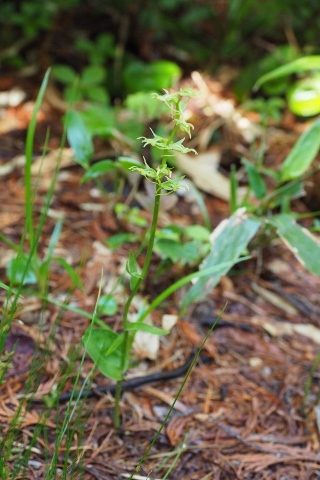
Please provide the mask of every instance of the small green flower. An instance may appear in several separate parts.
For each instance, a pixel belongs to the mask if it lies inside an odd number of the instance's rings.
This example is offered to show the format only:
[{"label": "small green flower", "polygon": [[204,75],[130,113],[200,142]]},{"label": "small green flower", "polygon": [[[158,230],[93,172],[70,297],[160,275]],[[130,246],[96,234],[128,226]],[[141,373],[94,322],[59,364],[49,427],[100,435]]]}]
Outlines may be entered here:
[{"label": "small green flower", "polygon": [[142,141],[144,148],[146,145],[150,145],[162,150],[170,150],[182,153],[187,153],[192,152],[196,154],[197,154],[196,150],[187,148],[183,144],[184,138],[176,142],[174,142],[168,143],[168,139],[164,137],[162,137],[158,135],[150,128],[151,131],[154,137],[154,138],[149,139],[145,137],[139,137]]},{"label": "small green flower", "polygon": [[[184,118],[183,113],[190,98],[198,95],[198,92],[193,91],[190,87],[186,87],[188,88],[182,89],[178,92],[170,93],[166,90],[163,90],[167,93],[161,95],[154,93],[153,97],[165,103],[169,109],[172,118],[181,131],[187,132],[191,139],[191,128],[194,128],[192,124],[188,123]],[[183,98],[186,101],[182,101]]]}]

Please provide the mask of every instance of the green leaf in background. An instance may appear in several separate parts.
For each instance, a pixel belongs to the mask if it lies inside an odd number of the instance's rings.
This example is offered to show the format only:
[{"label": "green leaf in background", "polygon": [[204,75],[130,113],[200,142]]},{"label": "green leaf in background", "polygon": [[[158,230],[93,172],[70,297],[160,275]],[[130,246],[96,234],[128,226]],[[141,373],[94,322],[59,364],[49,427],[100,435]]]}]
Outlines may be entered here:
[{"label": "green leaf in background", "polygon": [[98,311],[103,314],[109,316],[115,315],[117,313],[118,309],[118,304],[116,300],[112,295],[108,294],[104,295],[102,295],[99,299],[97,306]]},{"label": "green leaf in background", "polygon": [[65,119],[67,130],[67,136],[69,143],[75,154],[77,160],[79,164],[85,168],[87,168],[89,164],[91,157],[93,156],[94,150],[92,139],[90,133],[86,127],[83,120],[78,112],[72,111],[68,111]]},{"label": "green leaf in background", "polygon": [[[248,244],[257,231],[261,223],[259,219],[247,215],[244,209],[239,209],[228,219],[221,222],[215,230],[211,238],[212,245],[210,252],[201,264],[201,270],[214,267],[227,262],[234,264],[245,250]],[[213,287],[218,284],[222,275],[225,275],[231,267],[230,264],[228,266],[224,265],[213,275],[203,277],[198,279],[194,285],[189,290],[183,299],[182,304],[182,310],[185,310],[190,303],[202,300]]]},{"label": "green leaf in background", "polygon": [[181,244],[183,243],[173,240],[163,238],[165,239],[157,239],[154,246],[154,251],[164,260],[168,259],[175,263],[179,262],[182,264],[191,264],[198,263],[202,256],[201,253],[203,245],[202,241],[196,240],[191,241]]},{"label": "green leaf in background", "polygon": [[88,87],[84,91],[84,92],[89,99],[95,101],[93,102],[98,102],[104,104],[108,104],[110,99],[106,89],[102,86],[96,85]]},{"label": "green leaf in background", "polygon": [[112,160],[103,160],[96,163],[87,169],[81,180],[81,185],[89,180],[90,180],[106,174],[107,173],[114,170],[117,170],[117,164]]},{"label": "green leaf in background", "polygon": [[268,218],[267,221],[276,227],[279,236],[289,248],[298,260],[312,273],[318,275],[320,274],[320,247],[315,237],[306,229],[298,225],[293,217],[287,214],[281,214]]},{"label": "green leaf in background", "polygon": [[243,163],[246,169],[247,174],[250,187],[251,187],[257,199],[261,199],[265,197],[267,190],[266,185],[260,173],[256,167],[255,165],[254,165],[246,159],[242,159],[242,163]]},{"label": "green leaf in background", "polygon": [[106,74],[106,70],[103,66],[99,65],[90,65],[83,70],[80,81],[80,87],[87,86],[85,87],[92,86],[99,84],[105,80],[107,75]]},{"label": "green leaf in background", "polygon": [[185,227],[183,232],[186,237],[191,238],[195,240],[199,240],[205,242],[209,242],[210,240],[210,232],[207,228],[200,225],[190,225]]},{"label": "green leaf in background", "polygon": [[129,323],[126,328],[125,330],[128,331],[142,331],[148,333],[150,333],[156,335],[166,335],[170,333],[170,331],[161,329],[145,323],[137,322],[133,322],[135,323]]},{"label": "green leaf in background", "polygon": [[291,111],[295,114],[300,116],[307,117],[315,115],[320,112],[320,76],[312,78],[307,78],[297,82],[290,88],[287,94],[288,105]]},{"label": "green leaf in background", "polygon": [[148,119],[149,120],[159,119],[166,110],[166,106],[164,105],[155,98],[151,96],[149,92],[144,92],[138,91],[138,92],[128,95],[125,101],[125,105],[129,110],[135,114],[135,116],[142,120]]},{"label": "green leaf in background", "polygon": [[132,233],[120,233],[114,235],[110,237],[106,240],[106,244],[113,250],[115,250],[119,247],[126,243],[133,243],[139,240],[140,236],[136,234]]},{"label": "green leaf in background", "polygon": [[274,190],[275,195],[274,199],[271,204],[273,209],[295,198],[300,198],[304,193],[303,184],[302,180],[301,182],[296,181],[294,182],[290,182],[285,184]]},{"label": "green leaf in background", "polygon": [[91,136],[97,135],[106,137],[107,138],[111,136],[115,123],[115,111],[113,108],[106,106],[99,106],[90,104],[87,109],[81,112],[80,115],[83,121],[85,126],[89,132]]},{"label": "green leaf in background", "polygon": [[7,266],[6,270],[6,274],[9,280],[15,285],[23,283],[23,285],[28,284],[37,284],[37,278],[35,273],[33,269],[32,270],[32,265],[27,256],[24,255],[10,260]]},{"label": "green leaf in background", "polygon": [[76,81],[77,75],[77,74],[74,69],[67,65],[60,64],[62,65],[55,65],[52,70],[54,75],[55,79],[64,84],[72,84]]},{"label": "green leaf in background", "polygon": [[124,82],[126,89],[130,92],[152,91],[154,90],[159,91],[165,88],[169,88],[181,77],[181,70],[179,66],[171,61],[163,60],[159,60],[148,64],[138,61],[129,63],[125,68],[123,74]]},{"label": "green leaf in background", "polygon": [[[83,336],[83,341],[89,355],[104,376],[119,381],[123,378],[122,364],[123,350],[122,345],[124,337],[122,333],[119,340],[120,335],[108,329],[97,329],[88,329]],[[107,351],[115,341],[119,341],[117,348],[107,355]],[[125,366],[125,371],[128,367],[128,359],[126,359]]]},{"label": "green leaf in background", "polygon": [[298,73],[314,70],[320,70],[320,55],[312,55],[310,56],[306,56],[293,61],[286,64],[276,69],[261,76],[257,81],[254,87],[255,90],[259,88],[263,83],[293,74]]},{"label": "green leaf in background", "polygon": [[136,167],[140,167],[143,166],[142,163],[137,160],[133,159],[129,157],[118,157],[117,162],[121,167],[122,168],[127,171],[130,171],[130,168],[136,166]]},{"label": "green leaf in background", "polygon": [[283,163],[281,170],[281,180],[284,181],[296,179],[304,173],[308,169],[318,152],[320,147],[320,118],[317,121],[313,123],[309,129],[302,134]]}]

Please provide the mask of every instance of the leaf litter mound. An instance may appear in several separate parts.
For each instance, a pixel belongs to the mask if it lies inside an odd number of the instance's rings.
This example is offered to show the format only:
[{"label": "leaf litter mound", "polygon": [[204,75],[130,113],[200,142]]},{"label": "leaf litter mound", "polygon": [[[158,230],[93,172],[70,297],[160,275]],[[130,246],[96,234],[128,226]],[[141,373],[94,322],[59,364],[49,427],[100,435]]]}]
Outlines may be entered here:
[{"label": "leaf litter mound", "polygon": [[[312,371],[313,362],[320,347],[319,302],[320,279],[306,271],[287,249],[275,242],[267,248],[255,251],[252,260],[234,269],[210,294],[206,300],[194,306],[173,326],[171,334],[145,352],[143,343],[137,346],[137,356],[141,362],[129,372],[132,377],[180,367],[201,343],[207,331],[227,303],[225,311],[202,352],[213,358],[209,363],[197,362],[166,426],[136,478],[162,479],[179,451],[179,457],[168,479],[275,479],[320,479],[319,435],[320,425],[319,398],[320,367]],[[114,401],[110,394],[98,395],[84,401],[70,423],[74,428],[68,462],[70,466],[69,478],[97,479],[128,478],[159,428],[182,382],[182,378],[145,386],[122,394],[122,430],[114,432],[112,420]],[[46,224],[40,240],[40,251],[45,252],[58,214],[63,210],[65,217],[63,233],[58,244],[58,254],[74,266],[80,265],[84,291],[75,290],[71,298],[71,305],[92,313],[101,282],[103,289],[110,289],[123,269],[130,248],[124,245],[113,253],[104,242],[112,234],[133,230],[133,226],[117,219],[91,182],[79,185],[83,172],[72,159],[72,151],[65,149],[58,181]],[[21,301],[19,315],[14,321],[7,337],[4,354],[14,351],[5,379],[0,388],[1,435],[8,431],[12,417],[17,410],[35,361],[42,366],[37,370],[40,381],[36,387],[38,398],[55,390],[72,357],[74,365],[63,388],[64,392],[71,391],[76,374],[80,367],[80,353],[75,351],[90,320],[68,309],[61,316],[59,307],[49,302],[44,313],[40,300],[26,295]],[[205,184],[190,164],[188,174],[207,193],[205,201],[213,226],[228,216],[228,180],[220,173],[223,154],[232,158],[247,147],[258,125],[248,117],[240,123],[241,114],[217,81],[205,80],[197,73],[192,80],[203,94],[191,108],[196,120],[196,139],[201,161],[211,163],[211,176]],[[31,107],[25,103],[6,112],[9,127],[7,132],[2,119],[1,167],[0,220],[2,234],[18,243],[24,227],[23,141]],[[54,453],[56,434],[68,409],[66,402],[56,405],[48,416],[42,413],[49,407],[23,402],[22,423],[16,444],[18,455],[30,446],[30,439],[38,424],[46,425],[46,435],[41,434],[32,447],[24,478],[45,478],[48,460]],[[203,222],[195,205],[181,198],[164,213],[161,221],[186,225]],[[61,128],[55,111],[45,102],[38,128],[38,140],[46,125],[51,124],[51,147],[56,148],[60,138]],[[71,285],[71,279],[54,263],[50,277],[50,296],[63,301]],[[291,140],[279,127],[270,140],[268,160],[278,162]],[[38,197],[35,202],[34,215],[39,218],[43,197],[52,179],[52,160],[44,164]],[[155,256],[154,272],[142,294],[150,299],[173,281],[169,274],[159,279],[155,276],[157,261]],[[178,293],[151,316],[154,322],[159,323],[163,314],[177,315],[180,297]],[[0,280],[6,282],[5,267],[13,252],[1,242]],[[67,447],[65,437],[59,446],[57,467],[62,467]],[[81,384],[94,366],[87,357],[81,369]],[[212,146],[209,141],[215,128],[222,128],[222,140]],[[109,384],[108,380],[96,372],[92,388]],[[121,326],[119,313],[104,320],[114,328]],[[297,202],[298,211],[307,212],[305,205]],[[210,112],[203,113],[203,105],[210,105]],[[247,124],[246,133],[239,128]],[[171,276],[181,275],[178,269]],[[53,328],[55,333],[47,344]],[[150,220],[148,212],[142,214]]]}]

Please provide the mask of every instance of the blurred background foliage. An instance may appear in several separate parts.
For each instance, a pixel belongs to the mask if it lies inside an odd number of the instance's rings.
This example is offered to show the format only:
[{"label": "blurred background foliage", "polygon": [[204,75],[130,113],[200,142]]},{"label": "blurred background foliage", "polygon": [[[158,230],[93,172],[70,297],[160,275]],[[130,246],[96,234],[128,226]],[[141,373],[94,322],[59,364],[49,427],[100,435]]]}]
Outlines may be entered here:
[{"label": "blurred background foliage", "polygon": [[[235,72],[234,93],[242,101],[251,96],[252,87],[259,76],[283,64],[306,54],[315,54],[319,51],[320,7],[318,0],[299,1],[291,0],[264,0],[260,2],[252,0],[143,0],[45,0],[41,3],[37,0],[2,0],[0,4],[0,59],[2,71],[18,71],[22,75],[39,75],[39,80],[48,67],[53,65],[55,77],[63,90],[65,97],[69,100],[75,79],[80,75],[77,95],[78,99],[86,98],[96,102],[107,103],[115,97],[125,98],[129,93],[159,89],[168,86],[182,74],[188,74],[196,67],[212,75],[223,65],[233,66]],[[283,78],[263,86],[266,96],[284,95],[289,87],[290,78]]]}]

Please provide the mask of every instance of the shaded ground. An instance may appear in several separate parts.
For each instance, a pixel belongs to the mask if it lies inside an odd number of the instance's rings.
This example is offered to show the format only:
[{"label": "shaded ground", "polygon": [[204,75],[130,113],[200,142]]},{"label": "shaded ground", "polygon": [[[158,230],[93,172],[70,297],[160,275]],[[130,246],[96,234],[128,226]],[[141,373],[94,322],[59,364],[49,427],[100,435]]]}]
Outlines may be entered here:
[{"label": "shaded ground", "polygon": [[[276,241],[263,251],[256,247],[251,261],[233,271],[211,294],[207,300],[193,307],[174,327],[170,336],[162,339],[157,359],[153,361],[143,359],[130,375],[170,370],[183,364],[195,347],[199,347],[209,327],[225,306],[225,312],[206,345],[204,353],[213,357],[211,363],[198,362],[181,394],[170,419],[136,478],[162,479],[180,447],[182,452],[169,479],[286,479],[320,479],[319,434],[319,368],[314,372],[309,390],[304,392],[320,342],[319,299],[320,279],[308,273],[283,246]],[[74,417],[77,424],[70,453],[70,478],[98,479],[127,478],[149,445],[160,426],[182,382],[181,378],[167,382],[158,383],[125,393],[122,399],[123,425],[120,434],[114,431],[112,423],[113,397],[106,395],[86,400]],[[86,291],[76,290],[72,296],[72,305],[93,312],[103,267],[103,287],[108,289],[123,267],[130,247],[111,252],[105,245],[106,238],[121,231],[130,231],[132,226],[115,218],[110,207],[90,183],[79,186],[83,171],[70,158],[73,154],[67,149],[47,221],[40,239],[40,252],[45,252],[58,214],[65,212],[64,227],[57,253],[75,267],[81,265],[81,277]],[[0,389],[0,417],[3,433],[7,430],[12,412],[16,410],[32,364],[41,322],[40,351],[37,355],[45,359],[37,394],[46,394],[55,387],[90,321],[70,311],[63,311],[49,303],[43,315],[38,298],[26,296],[21,303],[21,310],[9,333],[6,346],[8,352],[17,344],[11,367]],[[2,233],[18,243],[24,227],[23,170],[16,155],[23,155],[25,130],[33,104],[27,103],[4,111],[3,125],[10,120],[14,128],[2,134],[1,153],[0,223]],[[26,478],[44,479],[46,464],[45,445],[54,450],[56,424],[62,421],[68,407],[62,403],[44,421],[48,425],[47,436],[41,435],[32,450]],[[42,145],[47,124],[52,124],[51,147],[57,148],[62,128],[57,123],[58,116],[47,101],[39,119],[43,121],[36,138],[36,150]],[[177,205],[167,212],[165,220],[183,225],[202,222],[199,211],[180,198]],[[40,405],[30,404],[19,437],[18,453],[26,447],[44,408]],[[55,263],[50,278],[50,296],[62,301],[72,282]],[[213,227],[228,216],[228,202],[207,194],[206,203]],[[39,217],[44,195],[52,178],[54,159],[45,165],[35,208],[35,218]],[[202,116],[194,105],[198,118],[196,141],[205,152],[209,145],[200,134],[218,118],[217,112]],[[143,293],[150,300],[173,280],[168,274],[158,280],[152,272]],[[273,143],[267,158],[276,164],[282,160],[288,148],[287,133]],[[224,121],[223,139],[218,147],[232,156],[241,139],[230,140],[231,125]],[[163,313],[177,314],[178,293],[153,315],[154,323],[159,324]],[[0,280],[6,282],[5,267],[13,252],[1,242]],[[62,391],[70,391],[80,364],[80,355],[66,385]],[[87,358],[81,371],[81,382],[91,370],[93,364]],[[57,319],[57,327],[47,352],[43,347]],[[107,385],[108,380],[96,373],[93,386]],[[121,316],[104,319],[118,329]],[[59,450],[59,463],[63,465],[65,444],[63,440]],[[297,203],[298,211],[307,211],[303,204]],[[181,276],[181,270],[175,269],[174,278]],[[209,102],[211,90],[203,93]]]}]

